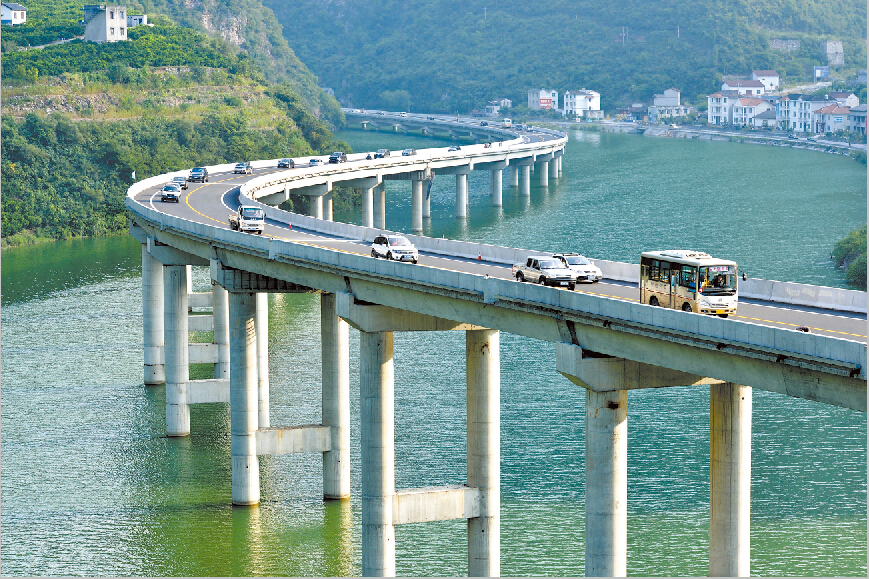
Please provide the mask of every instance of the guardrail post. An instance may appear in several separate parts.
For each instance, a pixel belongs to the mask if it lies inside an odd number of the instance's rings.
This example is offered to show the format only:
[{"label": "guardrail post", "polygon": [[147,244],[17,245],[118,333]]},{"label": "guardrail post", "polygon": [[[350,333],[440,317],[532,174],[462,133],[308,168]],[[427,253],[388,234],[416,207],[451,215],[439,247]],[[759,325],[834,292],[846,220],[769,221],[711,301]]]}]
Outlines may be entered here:
[{"label": "guardrail post", "polygon": [[362,480],[362,576],[395,577],[395,540],[392,507],[395,492],[394,473],[394,387],[393,332],[360,332],[360,381]]},{"label": "guardrail post", "polygon": [[710,518],[709,541],[709,576],[734,577],[748,576],[750,572],[750,508],[752,388],[732,383],[710,385]]},{"label": "guardrail post", "polygon": [[268,331],[269,326],[268,315],[268,292],[257,292],[256,297],[256,305],[255,326],[256,336],[258,391],[258,428],[266,428],[270,426],[270,397]]},{"label": "guardrail post", "polygon": [[421,232],[423,228],[423,180],[412,179],[412,230],[415,232]]},{"label": "guardrail post", "polygon": [[166,381],[164,358],[164,302],[163,269],[162,264],[148,253],[147,244],[142,244],[142,273],[143,319],[144,363],[144,384],[149,385],[160,384]]},{"label": "guardrail post", "polygon": [[350,403],[349,380],[349,325],[337,315],[337,298],[335,294],[325,293],[321,295],[322,386],[322,409],[323,425],[331,428],[331,450],[323,453],[323,491],[325,499],[345,499],[350,497]]},{"label": "guardrail post", "polygon": [[468,486],[479,488],[481,495],[480,516],[468,518],[468,576],[491,577],[500,576],[500,333],[496,330],[466,330],[467,422],[467,474]]},{"label": "guardrail post", "polygon": [[164,266],[163,276],[164,288],[164,316],[166,392],[166,428],[167,436],[186,436],[190,434],[190,421],[189,406],[187,402],[187,384],[189,380],[188,327],[188,271],[185,265]]},{"label": "guardrail post", "polygon": [[259,463],[256,451],[256,431],[258,427],[257,341],[256,330],[256,293],[231,291],[229,295],[230,333],[230,347],[231,351],[230,374],[231,454],[232,484],[232,503],[236,505],[254,505],[260,502],[259,473]]}]

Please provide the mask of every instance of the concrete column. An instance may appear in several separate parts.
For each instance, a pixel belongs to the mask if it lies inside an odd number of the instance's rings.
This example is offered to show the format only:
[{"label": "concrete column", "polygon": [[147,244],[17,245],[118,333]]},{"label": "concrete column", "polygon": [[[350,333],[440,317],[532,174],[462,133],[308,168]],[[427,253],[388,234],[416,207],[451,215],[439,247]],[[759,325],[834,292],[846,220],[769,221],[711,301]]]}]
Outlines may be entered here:
[{"label": "concrete column", "polygon": [[324,219],[329,221],[333,221],[333,192],[329,191],[323,198],[323,209]]},{"label": "concrete column", "polygon": [[374,192],[377,188],[377,185],[375,187],[364,189],[363,196],[364,200],[363,205],[363,226],[371,228],[374,227]]},{"label": "concrete column", "polygon": [[558,166],[557,164],[558,169],[557,176],[561,177],[563,173],[563,156],[560,156],[556,159],[558,159]]},{"label": "concrete column", "polygon": [[143,319],[144,363],[144,384],[148,385],[159,384],[166,382],[165,366],[163,362],[164,338],[164,306],[163,265],[147,252],[147,244],[142,244],[142,273]]},{"label": "concrete column", "polygon": [[510,175],[510,187],[519,187],[519,165],[509,165]]},{"label": "concrete column", "polygon": [[258,428],[265,428],[270,427],[270,404],[269,359],[268,336],[269,332],[268,309],[268,292],[258,292],[256,296],[256,313],[255,320],[257,363],[258,403]]},{"label": "concrete column", "polygon": [[751,452],[752,388],[732,383],[710,385],[710,517],[709,540],[709,572],[710,576],[733,577],[742,577],[750,575],[750,510]]},{"label": "concrete column", "polygon": [[229,320],[228,291],[216,283],[213,283],[212,290],[212,299],[214,334],[214,343],[217,344],[218,352],[218,361],[215,365],[215,372],[214,377],[218,379],[230,379],[230,373]]},{"label": "concrete column", "polygon": [[395,577],[395,541],[392,508],[393,497],[395,493],[394,474],[394,391],[393,332],[360,332],[360,383],[362,478],[362,576]]},{"label": "concrete column", "polygon": [[376,226],[381,229],[386,229],[386,208],[385,187],[385,183],[381,183],[376,190],[375,206],[378,208]]},{"label": "concrete column", "polygon": [[[188,295],[193,293],[192,276],[192,265],[186,265],[187,279],[187,291]],[[188,301],[188,312],[192,312],[192,307]]]},{"label": "concrete column", "polygon": [[548,187],[549,160],[535,164],[537,165],[536,170],[538,171],[539,181],[539,185],[542,187]]},{"label": "concrete column", "polygon": [[166,428],[167,436],[187,436],[190,432],[190,416],[187,401],[187,384],[189,380],[188,335],[188,305],[187,266],[166,266],[163,273],[164,291],[164,319],[166,390]]},{"label": "concrete column", "polygon": [[468,174],[456,174],[456,218],[466,218],[468,214]]},{"label": "concrete column", "polygon": [[627,493],[627,390],[620,390],[599,392],[586,390],[586,454],[585,458],[586,480],[586,576],[617,577],[626,577]]},{"label": "concrete column", "polygon": [[531,184],[531,164],[527,165],[521,165],[521,178],[520,195],[525,196],[530,196]]},{"label": "concrete column", "polygon": [[259,463],[256,451],[256,431],[258,427],[258,412],[256,328],[256,293],[230,292],[229,298],[231,359],[230,386],[231,438],[232,503],[236,505],[254,505],[259,503],[260,497],[259,472]]},{"label": "concrete column", "polygon": [[481,502],[480,517],[468,518],[468,576],[493,577],[500,576],[500,334],[497,330],[466,330],[467,422],[467,460],[468,486],[480,488]]},{"label": "concrete column", "polygon": [[313,196],[309,197],[310,203],[310,216],[319,219],[323,219],[323,200],[322,196]]},{"label": "concrete column", "polygon": [[423,218],[423,181],[414,179],[412,181],[412,229],[414,232],[418,232],[422,231],[423,225],[422,216]]},{"label": "concrete column", "polygon": [[349,325],[337,315],[335,294],[325,293],[321,295],[322,386],[322,409],[323,425],[331,427],[331,450],[323,453],[324,491],[324,499],[345,499],[350,497],[350,399],[349,376]]},{"label": "concrete column", "polygon": [[431,218],[431,197],[430,192],[432,184],[432,180],[428,180],[423,182],[423,195],[422,218]]},{"label": "concrete column", "polygon": [[497,207],[502,207],[502,191],[503,187],[502,182],[502,169],[496,169],[494,170],[490,170],[490,189],[492,206]]},{"label": "concrete column", "polygon": [[555,180],[558,176],[558,157],[553,157],[549,162],[549,173]]}]

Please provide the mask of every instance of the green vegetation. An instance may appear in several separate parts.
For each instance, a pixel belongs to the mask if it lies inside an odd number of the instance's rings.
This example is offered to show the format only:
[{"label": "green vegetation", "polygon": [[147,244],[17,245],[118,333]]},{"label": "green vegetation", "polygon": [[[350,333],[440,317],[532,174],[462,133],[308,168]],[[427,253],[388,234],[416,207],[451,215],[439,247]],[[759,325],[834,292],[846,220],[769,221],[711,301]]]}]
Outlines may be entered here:
[{"label": "green vegetation", "polygon": [[[683,101],[701,105],[706,95],[719,88],[723,75],[748,75],[754,69],[776,69],[788,85],[812,82],[807,67],[827,63],[819,41],[842,40],[847,68],[832,71],[842,77],[866,65],[866,14],[863,0],[843,0],[833,3],[817,0],[743,0],[699,2],[627,0],[614,3],[579,0],[532,3],[517,0],[452,2],[447,0],[385,0],[381,2],[308,0],[292,3],[264,0],[284,27],[284,33],[304,61],[348,106],[383,107],[445,113],[479,108],[492,98],[505,97],[518,104],[527,102],[527,89],[547,87],[560,91],[591,88],[600,92],[605,111],[640,101],[649,103],[652,95],[672,86],[681,89]],[[771,49],[772,39],[800,40],[800,49],[792,52]]]},{"label": "green vegetation", "polygon": [[847,270],[847,278],[849,282],[863,287],[867,286],[867,226],[865,225],[861,228],[851,232],[848,236],[836,243],[832,253],[836,265]]}]

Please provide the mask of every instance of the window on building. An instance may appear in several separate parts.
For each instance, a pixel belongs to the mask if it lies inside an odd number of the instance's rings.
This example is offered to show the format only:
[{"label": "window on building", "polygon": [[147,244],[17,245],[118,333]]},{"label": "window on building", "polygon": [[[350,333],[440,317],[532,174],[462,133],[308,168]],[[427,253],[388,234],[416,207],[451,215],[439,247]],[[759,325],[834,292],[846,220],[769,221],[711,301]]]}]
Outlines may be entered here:
[{"label": "window on building", "polygon": [[120,35],[123,36],[125,35],[125,28],[120,28]]},{"label": "window on building", "polygon": [[110,35],[114,35],[115,33],[115,29],[116,28],[112,27],[110,29]]},{"label": "window on building", "polygon": [[114,12],[112,9],[109,13],[109,17],[110,19],[114,19]]}]

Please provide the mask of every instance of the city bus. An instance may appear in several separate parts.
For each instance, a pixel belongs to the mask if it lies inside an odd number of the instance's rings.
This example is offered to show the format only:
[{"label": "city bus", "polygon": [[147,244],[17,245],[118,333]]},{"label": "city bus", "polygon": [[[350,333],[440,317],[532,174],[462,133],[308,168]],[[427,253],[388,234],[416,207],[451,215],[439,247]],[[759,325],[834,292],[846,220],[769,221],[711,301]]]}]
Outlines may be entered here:
[{"label": "city bus", "polygon": [[508,128],[512,127],[512,120],[509,118],[504,118],[503,121],[503,126],[504,128]]},{"label": "city bus", "polygon": [[717,259],[704,252],[683,250],[647,251],[641,254],[641,266],[639,286],[641,303],[703,314],[716,315],[725,318],[736,312],[738,296],[737,279],[737,264],[733,261]]}]

